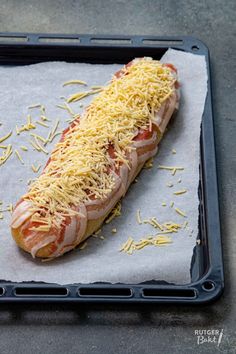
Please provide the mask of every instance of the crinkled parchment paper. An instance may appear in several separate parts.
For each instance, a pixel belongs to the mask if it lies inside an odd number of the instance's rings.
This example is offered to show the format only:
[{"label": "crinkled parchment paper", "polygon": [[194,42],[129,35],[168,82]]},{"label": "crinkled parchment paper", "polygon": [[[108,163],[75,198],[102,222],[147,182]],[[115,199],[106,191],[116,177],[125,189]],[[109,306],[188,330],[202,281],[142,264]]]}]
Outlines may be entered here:
[{"label": "crinkled parchment paper", "polygon": [[[0,221],[0,279],[15,281],[40,281],[64,284],[73,283],[89,283],[97,281],[135,283],[154,279],[182,284],[190,282],[190,264],[198,230],[198,215],[199,147],[200,126],[207,89],[207,77],[205,57],[173,50],[169,50],[163,57],[162,62],[171,62],[177,67],[181,86],[181,102],[178,114],[174,117],[162,142],[158,153],[154,160],[153,169],[144,169],[138,177],[138,182],[131,185],[122,203],[122,215],[103,227],[101,235],[106,239],[90,237],[84,250],[76,250],[54,261],[43,263],[39,260],[33,260],[31,256],[20,250],[12,239],[9,226],[10,212],[4,212],[4,219]],[[109,80],[114,72],[122,66],[118,65],[105,65],[75,64],[60,62],[48,62],[20,67],[0,67],[0,137],[19,126],[25,123],[29,105],[39,103],[46,107],[46,116],[53,121],[48,123],[52,126],[56,119],[60,119],[60,128],[67,126],[66,119],[70,118],[69,113],[55,106],[64,102],[59,96],[68,96],[74,92],[86,90],[81,86],[61,86],[65,81],[73,79],[85,80],[90,85],[103,85]],[[5,165],[0,167],[0,199],[5,203],[1,206],[5,208],[10,202],[14,204],[27,189],[27,180],[36,176],[31,169],[31,164],[45,163],[48,158],[45,154],[32,150],[29,140],[31,132],[46,136],[49,129],[38,125],[35,131],[24,132],[18,136],[14,133],[4,144],[10,143],[20,151],[20,146],[25,144],[30,150],[21,153],[25,165],[22,165],[13,153]],[[148,224],[139,225],[136,220],[136,210],[140,208],[142,218],[156,217],[160,222],[171,221],[183,224],[186,219],[190,225],[172,236],[173,244],[161,247],[149,246],[130,255],[118,251],[130,235],[137,241],[148,234],[156,234],[155,230]],[[170,171],[158,169],[158,164],[171,166],[176,165],[184,167],[184,171],[177,171],[173,177]],[[91,96],[84,100],[70,105],[75,112],[81,111],[80,103],[86,104],[91,100]],[[173,200],[174,205],[186,213],[187,218],[180,217],[170,205]],[[33,122],[39,118],[40,111],[34,108],[31,112]],[[187,193],[177,196],[172,192],[187,188]],[[165,186],[169,182],[175,184],[172,188]],[[112,228],[118,229],[116,235],[111,232]],[[176,149],[176,154],[172,154],[172,149]],[[161,203],[166,203],[165,208]]]}]

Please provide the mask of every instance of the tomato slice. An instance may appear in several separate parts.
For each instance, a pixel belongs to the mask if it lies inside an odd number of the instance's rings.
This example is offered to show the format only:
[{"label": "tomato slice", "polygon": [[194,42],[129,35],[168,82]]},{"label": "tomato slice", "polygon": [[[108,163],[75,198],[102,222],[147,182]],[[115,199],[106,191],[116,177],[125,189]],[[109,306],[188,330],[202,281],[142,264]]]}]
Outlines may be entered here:
[{"label": "tomato slice", "polygon": [[151,138],[151,137],[153,133],[153,132],[148,129],[146,131],[146,129],[144,130],[140,130],[140,132],[135,136],[133,140],[136,141],[143,140]]}]

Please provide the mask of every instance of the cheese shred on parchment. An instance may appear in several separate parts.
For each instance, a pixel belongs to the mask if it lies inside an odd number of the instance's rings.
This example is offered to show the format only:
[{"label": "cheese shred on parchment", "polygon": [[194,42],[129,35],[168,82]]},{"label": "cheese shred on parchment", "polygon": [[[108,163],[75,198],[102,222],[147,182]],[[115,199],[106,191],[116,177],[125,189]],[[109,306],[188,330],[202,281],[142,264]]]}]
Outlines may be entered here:
[{"label": "cheese shred on parchment", "polygon": [[4,136],[0,138],[0,143],[4,142],[6,140],[12,135],[12,131],[9,132],[9,133]]},{"label": "cheese shred on parchment", "polygon": [[185,189],[181,190],[180,190],[173,193],[175,195],[181,195],[187,192],[187,190]]},{"label": "cheese shred on parchment", "polygon": [[63,87],[69,85],[77,84],[81,85],[85,85],[86,87],[87,83],[85,81],[79,80],[72,80],[65,82],[63,85]]},{"label": "cheese shred on parchment", "polygon": [[18,150],[16,149],[15,148],[15,153],[17,157],[22,164],[24,164],[24,162]]},{"label": "cheese shred on parchment", "polygon": [[[28,191],[23,198],[31,201],[34,215],[34,221],[48,226],[48,230],[52,227],[60,227],[67,216],[75,215],[75,210],[82,203],[96,199],[104,199],[110,194],[115,184],[114,173],[107,173],[113,166],[124,162],[129,165],[127,157],[133,139],[137,133],[138,129],[148,129],[154,112],[159,110],[161,105],[172,93],[175,80],[170,68],[150,58],[143,58],[133,62],[132,66],[127,66],[122,69],[119,77],[114,77],[107,86],[97,90],[88,91],[85,95],[99,92],[84,112],[81,118],[74,120],[61,141],[57,143],[51,155],[50,163],[44,168],[44,173],[31,184]],[[67,102],[76,101],[85,93],[79,93],[68,99]],[[115,147],[115,157],[112,161],[108,151],[110,146]],[[50,133],[49,140],[56,134],[57,125]],[[115,214],[111,214],[112,219]]]},{"label": "cheese shred on parchment", "polygon": [[13,150],[12,149],[12,144],[9,144],[6,149],[3,153],[4,154],[0,156],[0,166],[4,164],[12,154]]},{"label": "cheese shred on parchment", "polygon": [[184,217],[186,217],[186,216],[185,212],[181,211],[179,208],[175,208],[175,211],[180,215]]},{"label": "cheese shred on parchment", "polygon": [[164,235],[158,234],[153,236],[152,235],[148,235],[144,238],[137,242],[135,242],[133,238],[129,237],[127,241],[122,245],[119,251],[122,252],[126,253],[130,255],[133,254],[134,251],[143,249],[144,247],[153,245],[156,246],[163,246],[172,243],[172,241],[170,237]]},{"label": "cheese shred on parchment", "polygon": [[105,221],[106,224],[110,223],[114,218],[120,216],[121,214],[121,203],[120,200],[112,210],[108,217]]}]

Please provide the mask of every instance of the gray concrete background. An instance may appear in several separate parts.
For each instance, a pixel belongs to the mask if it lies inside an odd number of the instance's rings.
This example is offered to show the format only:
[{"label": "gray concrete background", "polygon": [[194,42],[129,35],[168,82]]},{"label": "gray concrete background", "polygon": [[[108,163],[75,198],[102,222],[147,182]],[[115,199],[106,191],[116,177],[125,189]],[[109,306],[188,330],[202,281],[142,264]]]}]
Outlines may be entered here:
[{"label": "gray concrete background", "polygon": [[[204,41],[211,51],[217,159],[219,178],[222,229],[226,283],[224,295],[214,304],[202,307],[162,306],[147,307],[109,306],[65,307],[53,305],[30,305],[0,307],[0,353],[115,353],[188,353],[192,351],[199,353],[236,353],[236,307],[235,303],[236,291],[236,223],[235,215],[236,195],[235,191],[236,157],[235,76],[235,39],[236,29],[235,22],[236,8],[234,0],[178,1],[167,0],[163,1],[142,0],[116,1],[101,0],[95,1],[51,0],[32,1],[0,0],[0,31],[23,32],[127,34],[178,35],[193,35]],[[213,343],[198,345],[194,332],[197,329],[223,329],[225,334],[219,348]]]}]

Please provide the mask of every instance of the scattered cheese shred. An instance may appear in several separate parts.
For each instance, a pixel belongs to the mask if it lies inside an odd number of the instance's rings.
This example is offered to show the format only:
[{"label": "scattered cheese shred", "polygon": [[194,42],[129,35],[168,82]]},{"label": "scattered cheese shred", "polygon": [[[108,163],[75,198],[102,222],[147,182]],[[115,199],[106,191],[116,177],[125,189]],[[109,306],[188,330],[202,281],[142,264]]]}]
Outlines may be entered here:
[{"label": "scattered cheese shred", "polygon": [[20,146],[20,148],[24,151],[28,151],[28,148],[25,146]]},{"label": "scattered cheese shred", "polygon": [[11,214],[13,211],[13,205],[11,202],[7,208],[7,209]]},{"label": "scattered cheese shred", "polygon": [[117,231],[116,227],[115,229],[114,227],[112,230],[112,233],[116,233]]},{"label": "scattered cheese shred", "polygon": [[108,217],[105,221],[106,224],[110,223],[114,218],[120,216],[121,214],[121,203],[120,200],[112,210]]},{"label": "scattered cheese shred", "polygon": [[138,224],[142,224],[141,216],[140,213],[140,209],[138,209],[136,215],[136,217]]},{"label": "scattered cheese shred", "polygon": [[102,86],[98,86],[100,85],[94,86],[96,85],[92,86],[91,87],[92,90],[102,89],[104,87]]},{"label": "scattered cheese shred", "polygon": [[84,81],[80,80],[71,80],[69,81],[68,81],[64,83],[63,82],[63,87],[69,85],[77,84],[86,86],[88,84]]},{"label": "scattered cheese shred", "polygon": [[184,168],[182,167],[169,166],[159,165],[158,168],[161,169],[168,170],[172,171],[172,175],[175,175],[176,172],[182,170],[184,170]]},{"label": "scattered cheese shred", "polygon": [[35,104],[28,106],[28,109],[41,108],[42,105],[40,104]]},{"label": "scattered cheese shred", "polygon": [[34,137],[35,138],[36,138],[44,143],[44,144],[47,143],[47,140],[43,137],[37,134],[31,133],[30,132],[30,136]]},{"label": "scattered cheese shred", "polygon": [[11,155],[13,151],[12,150],[12,144],[10,144],[6,147],[8,148],[4,151],[2,156],[0,156],[0,166],[4,164],[8,159]]},{"label": "scattered cheese shred", "polygon": [[149,169],[153,167],[153,157],[151,158],[144,164],[144,168]]},{"label": "scattered cheese shred", "polygon": [[12,131],[9,132],[9,133],[4,136],[0,138],[0,143],[4,142],[6,140],[12,135]]},{"label": "scattered cheese shred", "polygon": [[172,201],[171,200],[170,207],[172,208],[174,206],[174,202]]},{"label": "scattered cheese shred", "polygon": [[183,229],[187,229],[186,228],[188,224],[188,221],[185,221],[183,224]]},{"label": "scattered cheese shred", "polygon": [[49,125],[39,120],[37,121],[36,122],[36,123],[44,127],[49,128]]},{"label": "scattered cheese shred", "polygon": [[125,252],[129,251],[132,245],[132,244],[134,241],[132,237],[129,237],[127,241],[121,246],[120,251],[124,251]]},{"label": "scattered cheese shred", "polygon": [[172,149],[172,153],[175,154],[176,154],[176,150],[174,149]]},{"label": "scattered cheese shred", "polygon": [[87,242],[84,242],[80,247],[79,245],[79,249],[82,250],[86,248],[87,246]]},{"label": "scattered cheese shred", "polygon": [[19,128],[16,125],[16,132],[18,136],[21,132],[25,131],[28,131],[32,129],[34,129],[37,127],[32,123],[31,118],[31,116],[29,115],[27,115],[27,124],[21,126],[23,127]]},{"label": "scattered cheese shred", "polygon": [[73,111],[69,105],[68,105],[66,101],[64,105],[57,105],[57,107],[58,107],[65,110],[71,115],[74,117],[75,116],[75,112],[73,112]]},{"label": "scattered cheese shred", "polygon": [[166,203],[164,202],[162,202],[162,206],[165,207],[166,205]]},{"label": "scattered cheese shred", "polygon": [[36,165],[32,164],[31,167],[33,171],[33,172],[37,173],[41,167],[43,165],[34,166]]},{"label": "scattered cheese shred", "polygon": [[185,189],[181,190],[180,190],[173,193],[175,195],[181,195],[186,193],[188,191]]},{"label": "scattered cheese shred", "polygon": [[178,208],[175,208],[175,211],[180,215],[184,217],[187,217],[185,213]]},{"label": "scattered cheese shred", "polygon": [[170,188],[174,186],[173,183],[169,182],[165,185],[169,187],[170,187]]},{"label": "scattered cheese shred", "polygon": [[37,137],[34,137],[36,144],[39,148],[40,150],[41,151],[45,153],[47,155],[49,152],[42,146]]},{"label": "scattered cheese shred", "polygon": [[83,92],[79,92],[72,95],[67,99],[67,103],[75,102],[84,98],[91,95],[101,92],[101,89],[99,89],[95,90],[87,91]]},{"label": "scattered cheese shred", "polygon": [[50,122],[52,121],[44,115],[40,115],[40,119],[45,122],[45,121]]},{"label": "scattered cheese shred", "polygon": [[52,142],[56,135],[58,135],[58,134],[57,130],[60,122],[59,119],[57,119],[54,126],[51,131],[50,131],[48,136],[46,140],[48,142]]},{"label": "scattered cheese shred", "polygon": [[4,214],[0,213],[0,219],[3,219],[3,215]]},{"label": "scattered cheese shred", "polygon": [[152,236],[147,235],[146,237],[141,239],[141,240],[137,242],[136,243],[132,237],[129,237],[127,241],[122,245],[119,251],[124,252],[130,255],[136,250],[140,250],[147,246],[153,245],[156,246],[163,246],[172,243],[172,241],[170,237],[161,234],[157,234],[157,235]]},{"label": "scattered cheese shred", "polygon": [[38,151],[40,151],[40,149],[36,144],[36,143],[31,140],[29,140],[30,143],[33,147],[35,149]]},{"label": "scattered cheese shred", "polygon": [[157,228],[159,228],[162,232],[164,230],[163,226],[157,221],[156,217],[152,217],[151,219],[152,221],[152,225]]},{"label": "scattered cheese shred", "polygon": [[24,164],[24,162],[18,150],[16,149],[15,148],[15,153],[17,157],[22,164]]},{"label": "scattered cheese shred", "polygon": [[[133,62],[133,65],[124,67],[121,71],[119,77],[114,77],[106,87],[96,90],[78,93],[67,99],[67,103],[76,101],[85,95],[99,93],[84,112],[80,120],[75,120],[63,136],[63,140],[57,143],[52,153],[50,162],[39,177],[30,186],[29,190],[22,198],[32,201],[34,213],[44,210],[44,214],[37,218],[39,222],[43,221],[54,227],[60,227],[65,217],[74,215],[74,207],[80,205],[81,201],[85,202],[94,199],[102,200],[111,193],[116,181],[114,174],[107,172],[110,167],[111,160],[107,150],[110,145],[115,147],[115,155],[114,162],[117,167],[121,162],[129,165],[127,154],[132,144],[133,139],[137,133],[137,129],[144,129],[150,127],[150,119],[153,119],[153,111],[158,111],[163,102],[172,94],[176,79],[172,74],[171,69],[157,61],[150,58],[143,58]],[[115,209],[107,219],[107,223],[120,214],[119,210]],[[56,135],[57,125],[49,134],[49,141]]]}]

